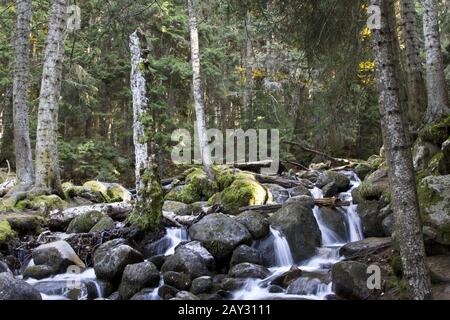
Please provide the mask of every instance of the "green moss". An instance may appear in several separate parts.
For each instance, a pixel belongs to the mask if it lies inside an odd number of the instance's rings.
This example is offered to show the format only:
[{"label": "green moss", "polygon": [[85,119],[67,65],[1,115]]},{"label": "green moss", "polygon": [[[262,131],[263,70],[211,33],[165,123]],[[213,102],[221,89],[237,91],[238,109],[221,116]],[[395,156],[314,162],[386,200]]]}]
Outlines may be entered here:
[{"label": "green moss", "polygon": [[51,210],[58,209],[62,209],[66,207],[66,203],[59,196],[55,195],[43,195],[34,198],[30,200],[29,207],[31,209],[39,210],[39,211],[43,212],[47,212]]},{"label": "green moss", "polygon": [[6,212],[17,211],[16,207],[16,201],[15,199],[11,197],[0,201],[0,212]]},{"label": "green moss", "polygon": [[108,216],[104,216],[88,231],[91,233],[96,232],[100,232],[111,229],[115,226],[113,219]]},{"label": "green moss", "polygon": [[383,164],[384,160],[381,156],[376,155],[372,155],[368,160],[367,163],[373,170],[374,171],[380,167]]},{"label": "green moss", "polygon": [[426,126],[420,131],[419,136],[421,138],[425,141],[431,142],[437,146],[440,146],[448,137],[450,133],[450,115],[438,123],[436,124],[430,124]]},{"label": "green moss", "polygon": [[16,236],[16,234],[12,229],[10,225],[7,221],[1,221],[0,224],[0,244],[8,242]]},{"label": "green moss", "polygon": [[122,185],[118,184],[113,184],[112,186],[108,188],[107,192],[110,202],[114,202],[129,201],[132,199],[129,195],[128,190],[125,189]]},{"label": "green moss", "polygon": [[235,214],[239,213],[239,208],[241,207],[253,205],[260,205],[264,204],[267,200],[267,190],[260,184],[256,181],[251,179],[244,179],[236,179],[231,185],[222,192],[220,196],[221,204],[223,205],[225,213],[231,214]]},{"label": "green moss", "polygon": [[198,201],[201,201],[201,196],[197,191],[193,185],[184,185],[180,191],[179,188],[172,189],[165,197],[165,201],[166,200],[181,202],[187,204],[191,204]]},{"label": "green moss", "polygon": [[220,199],[221,193],[219,192],[217,193],[216,193],[208,199],[208,205],[212,206],[213,205],[218,204],[220,203]]},{"label": "green moss", "polygon": [[108,195],[108,188],[104,183],[97,181],[89,181],[85,183],[84,182],[83,187],[87,188],[91,190],[95,193],[102,194],[100,195],[104,198],[105,202],[111,202],[110,199],[110,197]]},{"label": "green moss", "polygon": [[102,213],[98,211],[90,211],[75,218],[71,221],[68,227],[66,232],[69,233],[85,233],[89,232],[91,228],[97,224],[103,217]]},{"label": "green moss", "polygon": [[357,164],[355,168],[355,172],[362,181],[367,175],[368,175],[374,171],[374,167],[370,166],[368,163],[364,163],[362,162],[358,164]]},{"label": "green moss", "polygon": [[399,300],[409,300],[411,296],[410,293],[408,281],[404,278],[399,279],[395,278],[396,279],[389,280],[388,286],[395,288],[396,294]]},{"label": "green moss", "polygon": [[386,190],[382,187],[378,185],[374,184],[371,183],[367,181],[363,181],[358,188],[358,191],[361,197],[366,200],[379,200]]},{"label": "green moss", "polygon": [[437,203],[443,200],[443,197],[437,192],[433,192],[427,185],[424,181],[420,181],[422,182],[418,184],[417,189],[418,198],[421,211],[422,215],[427,215],[428,213],[428,208]]}]

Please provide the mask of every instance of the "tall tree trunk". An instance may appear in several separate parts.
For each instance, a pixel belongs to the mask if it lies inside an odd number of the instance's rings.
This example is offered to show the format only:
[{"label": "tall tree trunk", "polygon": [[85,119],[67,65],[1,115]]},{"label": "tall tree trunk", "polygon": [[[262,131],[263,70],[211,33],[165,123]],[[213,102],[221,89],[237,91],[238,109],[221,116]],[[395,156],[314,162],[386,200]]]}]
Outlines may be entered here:
[{"label": "tall tree trunk", "polygon": [[246,21],[246,33],[245,64],[244,63],[245,70],[246,85],[243,99],[243,111],[241,116],[243,119],[244,129],[248,129],[248,121],[249,111],[252,107],[253,93],[253,79],[252,66],[250,61],[253,55],[253,51],[252,42],[249,36],[249,30],[251,21],[250,17],[250,13],[248,11]]},{"label": "tall tree trunk", "polygon": [[392,6],[391,0],[371,0],[372,5],[380,6],[382,13],[382,30],[374,30],[374,47],[376,55],[377,75],[379,90],[379,105],[381,117],[383,138],[389,167],[389,177],[392,195],[392,207],[395,219],[396,237],[399,245],[404,275],[408,281],[412,297],[418,300],[431,298],[431,284],[425,260],[425,253],[419,217],[419,210],[415,182],[415,176],[412,164],[411,150],[403,121],[399,95],[399,88],[393,61],[393,49],[392,44],[394,36],[387,22],[388,11]]},{"label": "tall tree trunk", "polygon": [[28,92],[30,72],[30,43],[29,38],[31,29],[32,7],[32,0],[21,0],[17,2],[17,13],[15,35],[15,68],[14,73],[13,96],[14,137],[14,143],[16,159],[16,171],[19,182],[21,186],[27,188],[32,186],[34,178],[31,146],[29,133],[28,96]]},{"label": "tall tree trunk", "polygon": [[149,111],[146,86],[147,86],[147,81],[144,73],[146,69],[146,56],[148,52],[146,39],[144,34],[138,28],[130,37],[131,65],[132,65],[131,78],[131,88],[133,99],[133,137],[135,149],[135,167],[137,197],[135,207],[129,221],[137,224],[144,229],[153,229],[158,226],[162,215],[163,191],[159,179],[156,162],[155,149],[153,144],[151,150],[152,154],[149,158],[149,153],[147,139],[145,135],[145,128],[142,122],[142,118],[152,116]]},{"label": "tall tree trunk", "polygon": [[400,25],[402,32],[402,39],[405,47],[406,73],[406,89],[408,98],[407,111],[407,115],[409,126],[411,131],[416,131],[421,125],[422,120],[426,110],[427,100],[425,84],[423,76],[422,63],[420,56],[420,44],[417,26],[415,4],[415,0],[400,0]]},{"label": "tall tree trunk", "polygon": [[67,7],[66,0],[52,0],[47,39],[46,44],[40,95],[39,101],[37,135],[36,142],[36,182],[35,187],[38,191],[51,192],[63,196],[61,184],[57,145],[58,123],[58,108],[61,86],[61,81],[63,64],[67,23],[66,9]]},{"label": "tall tree trunk", "polygon": [[440,36],[438,16],[437,5],[437,0],[422,0],[422,4],[424,9],[423,18],[423,25],[425,40],[426,61],[428,104],[425,120],[426,123],[432,123],[437,121],[444,116],[450,114],[448,94],[444,71],[443,58],[441,50]]},{"label": "tall tree trunk", "polygon": [[199,43],[197,25],[197,21],[195,9],[195,0],[188,0],[189,25],[190,29],[191,62],[192,63],[193,81],[193,95],[195,104],[195,108],[197,124],[197,129],[199,138],[199,142],[203,164],[206,174],[212,181],[214,178],[210,153],[206,128],[206,124],[205,115],[202,96],[200,66],[199,47]]},{"label": "tall tree trunk", "polygon": [[13,144],[14,146],[13,121],[12,91],[8,90],[3,100],[2,123],[3,129],[2,127],[3,133],[0,148],[0,166],[6,166],[8,161],[13,168],[15,165],[15,158]]}]

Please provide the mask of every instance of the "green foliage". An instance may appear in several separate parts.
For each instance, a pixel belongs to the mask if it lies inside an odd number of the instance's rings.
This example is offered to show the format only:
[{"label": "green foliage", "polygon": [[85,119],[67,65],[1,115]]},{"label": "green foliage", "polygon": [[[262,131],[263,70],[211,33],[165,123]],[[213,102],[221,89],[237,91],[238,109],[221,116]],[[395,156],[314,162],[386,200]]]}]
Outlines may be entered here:
[{"label": "green foliage", "polygon": [[6,243],[7,242],[14,238],[16,235],[16,233],[12,229],[10,225],[7,221],[0,221],[0,244]]}]

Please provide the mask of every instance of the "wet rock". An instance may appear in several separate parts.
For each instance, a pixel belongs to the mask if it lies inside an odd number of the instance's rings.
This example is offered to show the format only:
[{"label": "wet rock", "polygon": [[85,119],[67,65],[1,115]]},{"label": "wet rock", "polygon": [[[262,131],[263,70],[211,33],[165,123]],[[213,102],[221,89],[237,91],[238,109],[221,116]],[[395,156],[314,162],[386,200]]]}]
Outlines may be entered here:
[{"label": "wet rock", "polygon": [[46,265],[52,268],[55,273],[61,273],[66,272],[69,266],[75,265],[81,268],[85,268],[85,264],[80,259],[72,248],[66,241],[62,240],[42,245],[39,246],[33,250],[32,254],[33,260],[35,265]]},{"label": "wet rock", "polygon": [[198,254],[203,260],[208,268],[212,267],[214,263],[214,258],[208,250],[203,246],[201,242],[197,241],[192,241],[185,243],[178,246],[177,249],[187,249],[192,251]]},{"label": "wet rock", "polygon": [[31,278],[39,280],[42,279],[47,278],[55,274],[55,272],[53,268],[49,266],[45,265],[33,265],[35,266],[31,266],[27,267],[23,273],[23,278],[26,279]]},{"label": "wet rock", "polygon": [[296,186],[290,190],[290,195],[291,197],[302,196],[307,196],[312,197],[311,193],[308,188],[307,188],[303,186]]},{"label": "wet rock", "polygon": [[339,297],[347,299],[353,299],[364,300],[370,297],[372,292],[367,288],[367,280],[368,276],[367,271],[367,265],[354,261],[343,261],[335,264],[332,269],[332,276],[333,290]]},{"label": "wet rock", "polygon": [[160,278],[159,273],[156,267],[153,263],[146,261],[140,263],[127,265],[124,270],[119,288],[119,294],[122,300],[126,300],[130,299],[134,295],[144,288],[153,288],[158,286]]},{"label": "wet rock", "polygon": [[171,286],[164,284],[158,290],[158,294],[161,298],[165,300],[169,300],[175,297],[179,291],[179,290]]},{"label": "wet rock", "polygon": [[232,291],[238,290],[244,286],[246,281],[245,279],[241,278],[224,278],[221,283],[221,286],[223,290]]},{"label": "wet rock", "polygon": [[166,200],[163,205],[163,211],[172,212],[177,215],[190,215],[189,208],[190,207],[186,204],[181,202]]},{"label": "wet rock", "polygon": [[233,252],[232,257],[230,263],[230,267],[242,263],[247,262],[260,265],[260,264],[264,264],[263,263],[261,252],[256,249],[253,248],[246,245],[240,245],[240,246],[236,248]]},{"label": "wet rock", "polygon": [[282,232],[286,239],[290,247],[294,261],[300,261],[309,258],[314,255],[317,247],[320,247],[321,243],[321,233],[311,208],[305,207],[304,205],[297,203],[289,203],[291,204],[286,204],[270,218],[271,225],[275,229]]},{"label": "wet rock", "polygon": [[289,191],[282,187],[276,184],[263,184],[264,187],[268,190],[269,194],[269,198],[271,197],[272,202],[281,204],[285,202],[289,197]]},{"label": "wet rock", "polygon": [[103,216],[89,231],[89,233],[99,232],[103,232],[104,231],[109,230],[115,227],[115,223],[113,219],[112,218],[108,216]]},{"label": "wet rock", "polygon": [[181,273],[173,271],[168,271],[163,274],[164,283],[177,289],[183,291],[183,290],[187,290],[189,289],[191,284],[191,280],[190,276],[184,273]]},{"label": "wet rock", "polygon": [[392,236],[393,232],[394,224],[394,218],[393,214],[389,214],[386,218],[383,219],[382,223],[382,227],[385,235],[388,236]]},{"label": "wet rock", "polygon": [[145,300],[152,300],[153,298],[154,290],[156,290],[157,289],[153,289],[145,288],[134,295],[130,300],[142,301]]},{"label": "wet rock", "polygon": [[224,300],[224,297],[218,293],[213,293],[209,294],[199,294],[198,297],[200,300],[211,301]]},{"label": "wet rock", "polygon": [[157,255],[148,259],[148,261],[153,263],[158,269],[159,270],[160,270],[165,261],[166,257],[167,256],[161,255]]},{"label": "wet rock", "polygon": [[252,235],[254,239],[259,239],[263,238],[269,234],[269,223],[268,219],[261,214],[253,211],[246,211],[236,216],[235,220],[245,226]]},{"label": "wet rock", "polygon": [[320,208],[321,212],[321,216],[324,224],[330,229],[336,233],[340,237],[338,238],[347,241],[347,227],[346,214],[343,209],[337,208],[324,207]]},{"label": "wet rock", "polygon": [[288,286],[287,291],[288,294],[303,295],[316,295],[325,289],[327,285],[322,283],[319,279],[313,278],[299,277],[301,278],[298,278],[294,281]]},{"label": "wet rock", "polygon": [[120,300],[119,292],[117,291],[115,292],[114,292],[110,295],[109,295],[107,299],[110,300]]},{"label": "wet rock", "polygon": [[270,271],[266,268],[262,266],[250,263],[242,263],[232,267],[229,272],[230,277],[241,278],[258,278],[262,279],[266,278],[270,275]]},{"label": "wet rock", "polygon": [[350,187],[350,179],[343,174],[337,172],[331,171],[324,171],[320,176],[316,183],[317,188],[322,188],[327,185],[331,183],[333,183],[336,187],[338,191],[339,192],[343,192],[347,191]]},{"label": "wet rock", "polygon": [[104,215],[101,212],[97,211],[90,211],[92,212],[88,212],[76,217],[70,222],[66,232],[69,233],[87,233],[102,219]]},{"label": "wet rock", "polygon": [[446,300],[446,301],[450,300],[450,284],[440,284],[432,287],[432,294],[433,300]]},{"label": "wet rock", "polygon": [[199,298],[192,293],[185,291],[181,291],[176,294],[174,299],[181,300],[189,301],[200,300]]},{"label": "wet rock", "polygon": [[207,263],[200,253],[185,247],[179,246],[181,247],[176,248],[174,255],[167,257],[164,263],[161,268],[161,271],[164,272],[171,271],[182,272],[190,275],[191,279],[210,274],[208,270]]},{"label": "wet rock", "polygon": [[216,213],[207,216],[197,223],[192,226],[189,230],[190,237],[194,240],[200,241],[207,250],[217,259],[222,259],[230,255],[237,246],[241,244],[251,244],[252,236],[245,226],[231,218],[221,213]]},{"label": "wet rock", "polygon": [[335,182],[331,182],[322,187],[323,196],[326,197],[332,197],[336,196],[339,192],[339,189]]},{"label": "wet rock", "polygon": [[435,283],[450,283],[450,256],[441,255],[437,256],[427,257],[427,264],[430,271],[431,280]]},{"label": "wet rock", "polygon": [[364,256],[378,252],[391,246],[392,244],[392,239],[388,237],[389,238],[367,238],[360,241],[352,242],[345,245],[340,249],[339,253],[345,257]]},{"label": "wet rock", "polygon": [[297,279],[301,277],[303,273],[301,269],[297,268],[296,266],[292,266],[290,270],[282,274],[271,281],[271,284],[279,286],[283,288],[286,288],[293,282]]},{"label": "wet rock", "polygon": [[382,223],[385,218],[391,213],[386,210],[382,210],[382,206],[380,209],[380,201],[364,201],[357,206],[357,212],[361,220],[364,235],[367,237],[384,237],[385,234]]},{"label": "wet rock", "polygon": [[6,219],[10,225],[12,229],[20,234],[34,234],[38,232],[45,223],[44,219],[39,215],[15,214],[13,214]]},{"label": "wet rock", "polygon": [[41,295],[34,287],[24,281],[19,279],[15,279],[11,274],[5,272],[0,274],[0,300],[42,300]]},{"label": "wet rock", "polygon": [[196,295],[199,294],[206,293],[210,293],[213,288],[213,282],[210,276],[204,276],[200,277],[193,280],[191,285],[190,292],[191,292]]},{"label": "wet rock", "polygon": [[127,265],[138,263],[143,261],[143,257],[139,252],[127,245],[125,239],[116,239],[103,243],[94,253],[93,262],[96,276],[100,279],[109,281],[114,283],[118,283],[121,280],[123,272]]},{"label": "wet rock", "polygon": [[276,285],[270,285],[268,288],[268,292],[271,293],[283,293],[284,291],[285,290],[281,287]]},{"label": "wet rock", "polygon": [[304,195],[298,195],[300,196],[296,196],[292,197],[285,202],[285,204],[289,204],[296,203],[302,205],[303,205],[309,208],[313,208],[315,205],[314,199],[310,196]]}]

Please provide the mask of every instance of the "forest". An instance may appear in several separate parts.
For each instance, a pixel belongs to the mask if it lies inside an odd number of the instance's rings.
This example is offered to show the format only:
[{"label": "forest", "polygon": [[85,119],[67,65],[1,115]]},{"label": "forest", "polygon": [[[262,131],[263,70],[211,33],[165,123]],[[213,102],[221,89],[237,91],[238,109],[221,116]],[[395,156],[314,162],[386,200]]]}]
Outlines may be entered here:
[{"label": "forest", "polygon": [[450,2],[444,0],[1,0],[0,13],[0,300],[450,300]]}]

